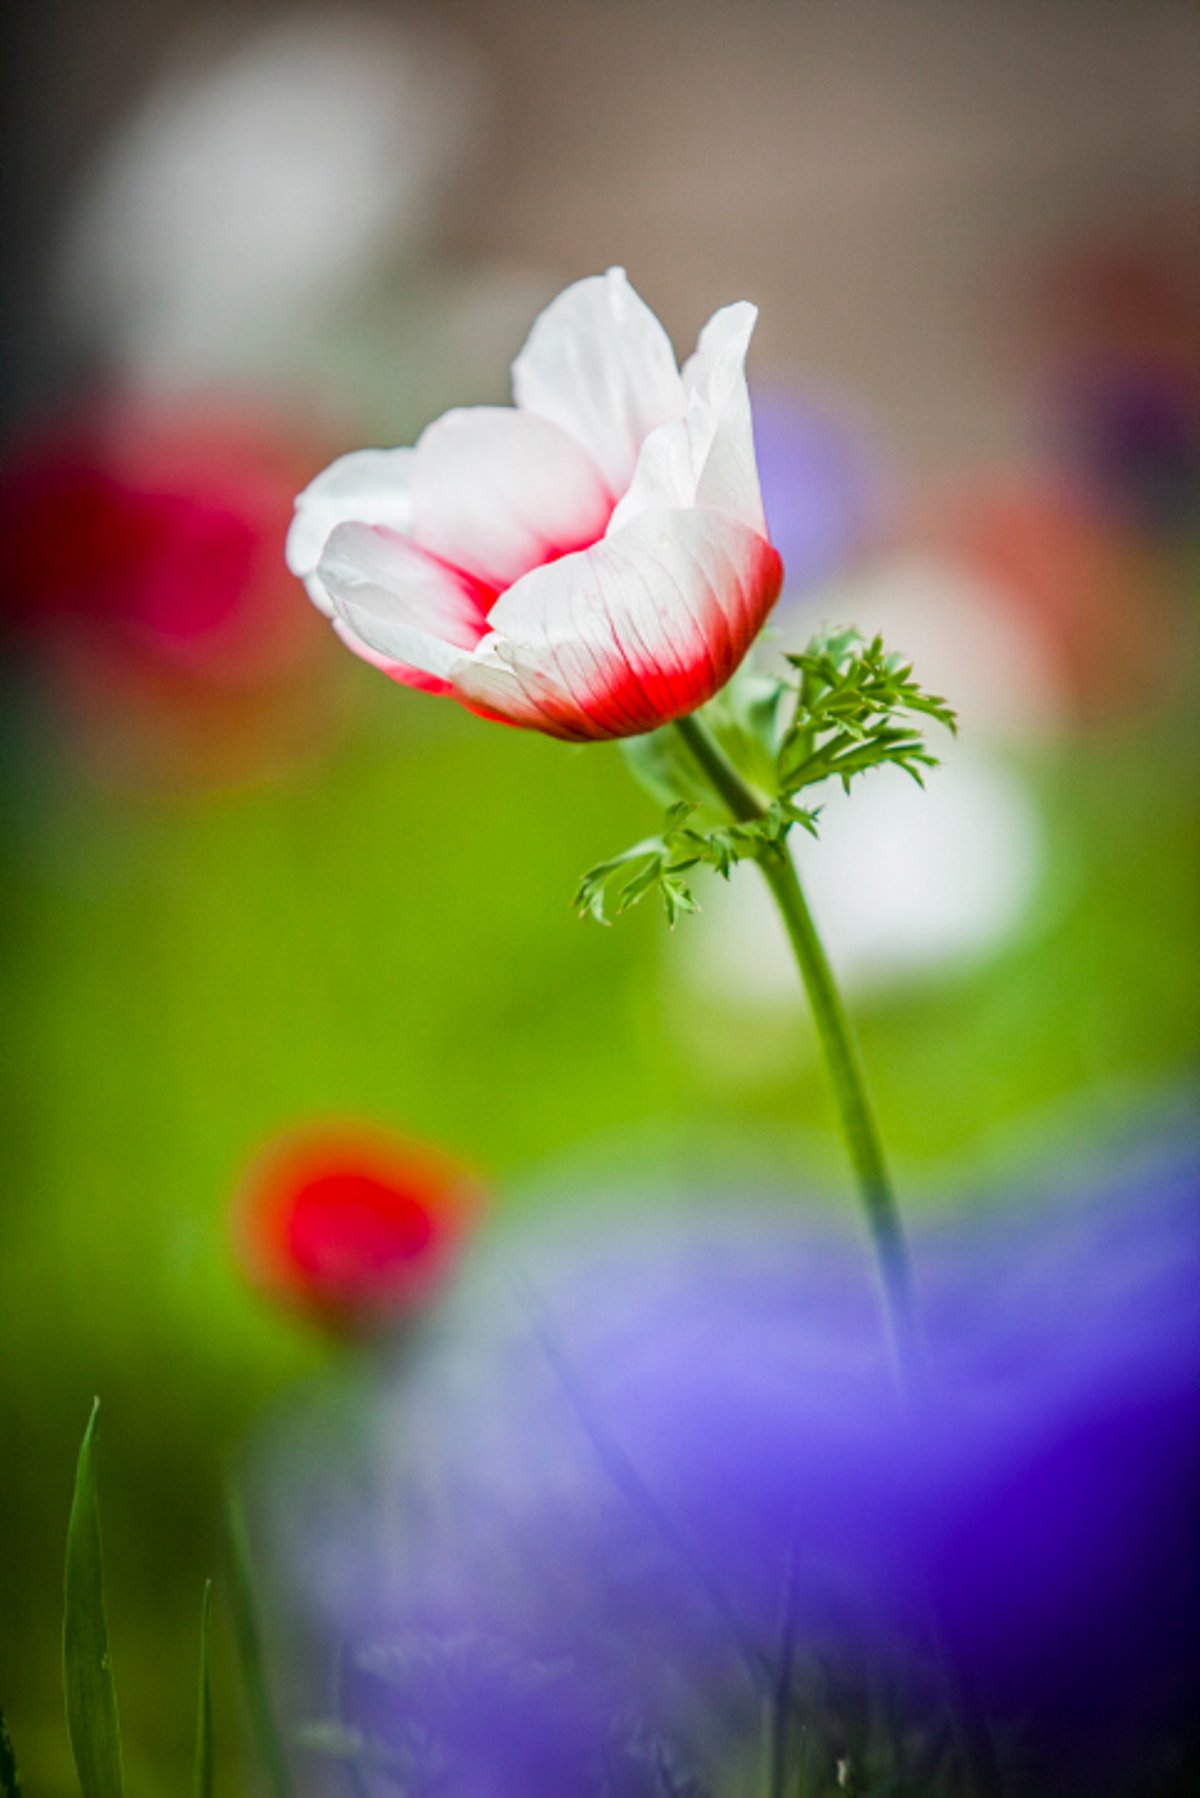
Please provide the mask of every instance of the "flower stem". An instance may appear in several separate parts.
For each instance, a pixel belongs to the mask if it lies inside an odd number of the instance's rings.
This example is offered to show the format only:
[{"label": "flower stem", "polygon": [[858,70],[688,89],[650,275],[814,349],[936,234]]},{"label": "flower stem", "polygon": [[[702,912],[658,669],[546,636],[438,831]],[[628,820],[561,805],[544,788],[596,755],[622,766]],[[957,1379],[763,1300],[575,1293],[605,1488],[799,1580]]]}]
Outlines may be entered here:
[{"label": "flower stem", "polygon": [[[767,846],[758,863],[782,915],[811,1007],[823,1050],[878,1269],[886,1323],[900,1395],[907,1403],[921,1398],[917,1388],[922,1359],[911,1260],[900,1211],[887,1166],[856,1040],[790,854],[784,846]],[[949,1650],[933,1617],[937,1658],[941,1664],[949,1713],[968,1792],[975,1798],[1001,1798],[1002,1786],[987,1726],[971,1686],[969,1672]],[[768,806],[736,769],[705,724],[694,714],[675,721],[677,729],[716,794],[738,822],[751,822],[764,816]]]},{"label": "flower stem", "polygon": [[[901,1216],[887,1167],[857,1045],[832,972],[790,855],[782,848],[765,850],[758,863],[782,916],[816,1024],[879,1273],[885,1312],[898,1378],[903,1386],[910,1380],[918,1342],[911,1262]],[[715,792],[740,823],[762,818],[768,807],[742,778],[706,726],[695,714],[676,720],[676,727]]]},{"label": "flower stem", "polygon": [[910,1371],[917,1349],[916,1312],[911,1263],[903,1223],[885,1159],[858,1048],[826,955],[790,856],[782,849],[765,857],[759,865],[783,918],[801,974],[821,1042],[880,1275],[893,1350],[902,1380]]}]

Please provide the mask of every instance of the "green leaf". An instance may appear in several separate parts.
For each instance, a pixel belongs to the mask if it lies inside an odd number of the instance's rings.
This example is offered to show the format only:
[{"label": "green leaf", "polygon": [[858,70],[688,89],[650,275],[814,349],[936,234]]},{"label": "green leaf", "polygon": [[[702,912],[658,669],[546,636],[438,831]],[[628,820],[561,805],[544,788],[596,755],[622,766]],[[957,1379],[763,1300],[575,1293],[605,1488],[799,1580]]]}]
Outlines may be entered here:
[{"label": "green leaf", "polygon": [[[704,838],[690,829],[672,828],[672,821],[689,817],[694,809],[686,803],[670,807],[663,836],[643,840],[596,866],[583,876],[572,903],[581,917],[589,917],[606,926],[636,903],[659,882],[668,867],[678,870],[700,858],[694,854],[687,860],[681,860],[673,855],[673,845],[703,844]],[[630,878],[622,883],[616,877],[623,871],[630,871]]]},{"label": "green leaf", "polygon": [[[724,752],[751,786],[769,790],[780,747],[792,724],[799,698],[793,683],[758,672],[745,662],[718,694],[700,713]],[[705,790],[701,793],[705,803],[711,805],[711,795]],[[672,730],[669,734],[678,741],[678,733]]]},{"label": "green leaf", "polygon": [[666,726],[646,734],[623,739],[619,743],[620,752],[638,783],[663,807],[679,803],[695,806],[712,804],[712,797],[702,775],[673,728]]},{"label": "green leaf", "polygon": [[0,1709],[0,1798],[20,1798],[21,1786],[14,1752],[3,1713]]},{"label": "green leaf", "polygon": [[193,1798],[212,1798],[213,1786],[213,1736],[209,1653],[212,1580],[205,1582],[202,1604],[197,1712],[193,1784]]},{"label": "green leaf", "polygon": [[814,838],[819,837],[819,822],[821,807],[806,808],[798,805],[791,799],[785,796],[776,802],[776,807],[785,826],[798,825]]},{"label": "green leaf", "polygon": [[925,693],[914,680],[912,668],[902,657],[886,652],[879,636],[866,643],[854,632],[840,630],[815,639],[807,652],[786,658],[801,677],[799,702],[791,730],[784,739],[777,759],[779,792],[786,797],[833,777],[848,791],[852,778],[884,764],[897,765],[921,785],[921,768],[937,766],[911,718],[929,717],[954,733],[957,721],[951,708],[938,696]]},{"label": "green leaf", "polygon": [[662,878],[662,869],[661,858],[648,861],[620,890],[617,905],[618,916],[639,902]]},{"label": "green leaf", "polygon": [[682,913],[695,913],[699,909],[688,887],[682,881],[665,874],[661,881],[661,892],[669,926],[673,929]]},{"label": "green leaf", "polygon": [[282,1741],[277,1727],[266,1672],[259,1615],[253,1581],[248,1540],[241,1507],[233,1493],[228,1494],[227,1520],[230,1561],[232,1615],[250,1729],[272,1798],[291,1798],[291,1780]]},{"label": "green leaf", "polygon": [[94,1403],[79,1454],[67,1540],[63,1645],[64,1680],[69,1738],[83,1798],[122,1798],[123,1780],[118,1710],[109,1652],[96,1481],[95,1447],[99,1408],[98,1398]]},{"label": "green leaf", "polygon": [[783,742],[791,728],[797,708],[798,694],[793,684],[774,677],[753,674],[743,677],[740,670],[725,690],[731,716],[738,727],[760,747],[764,760],[756,767],[741,770],[756,784],[766,784]]}]

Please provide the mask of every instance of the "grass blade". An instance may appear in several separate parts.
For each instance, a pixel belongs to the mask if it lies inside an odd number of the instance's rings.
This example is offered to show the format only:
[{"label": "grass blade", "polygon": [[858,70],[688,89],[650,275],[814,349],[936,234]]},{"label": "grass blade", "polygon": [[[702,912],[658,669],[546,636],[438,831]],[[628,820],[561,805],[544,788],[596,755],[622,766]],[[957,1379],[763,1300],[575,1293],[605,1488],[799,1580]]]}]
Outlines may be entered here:
[{"label": "grass blade", "polygon": [[0,1709],[0,1798],[20,1798],[21,1788],[14,1752],[3,1713]]},{"label": "grass blade", "polygon": [[200,1655],[193,1788],[193,1798],[212,1798],[213,1786],[213,1742],[209,1644],[212,1583],[209,1579],[205,1584],[203,1596],[200,1642]]},{"label": "grass blade", "polygon": [[81,1444],[67,1538],[63,1657],[68,1733],[83,1798],[123,1798],[123,1776],[117,1703],[109,1653],[97,1496],[95,1451],[99,1404],[96,1399]]},{"label": "grass blade", "polygon": [[230,1492],[227,1507],[233,1621],[250,1728],[272,1798],[292,1798],[291,1780],[267,1682],[260,1624],[251,1571],[250,1554],[243,1515],[235,1495]]}]

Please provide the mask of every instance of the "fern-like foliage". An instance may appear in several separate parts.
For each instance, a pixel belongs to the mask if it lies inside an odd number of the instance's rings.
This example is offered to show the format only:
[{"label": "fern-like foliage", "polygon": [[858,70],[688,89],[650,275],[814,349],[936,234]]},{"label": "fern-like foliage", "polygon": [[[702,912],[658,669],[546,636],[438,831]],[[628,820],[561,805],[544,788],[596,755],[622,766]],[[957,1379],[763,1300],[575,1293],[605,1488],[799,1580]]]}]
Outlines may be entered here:
[{"label": "fern-like foliage", "polygon": [[821,633],[802,654],[786,656],[787,672],[770,680],[750,673],[737,678],[702,714],[713,735],[755,796],[756,814],[735,821],[723,816],[672,725],[625,746],[633,771],[658,797],[671,797],[661,832],[596,865],[582,878],[574,900],[579,914],[607,925],[651,893],[657,893],[672,928],[681,916],[698,908],[687,876],[706,865],[726,879],[738,862],[781,852],[793,827],[817,835],[820,807],[801,802],[801,793],[836,779],[845,790],[871,769],[894,764],[922,785],[925,770],[938,765],[921,732],[928,719],[955,733],[957,717],[944,699],[923,690],[905,659],[886,650],[879,635],[868,641],[849,628]]},{"label": "fern-like foliage", "polygon": [[918,720],[928,717],[955,734],[957,717],[944,698],[926,693],[914,679],[912,665],[885,650],[881,636],[866,642],[853,630],[838,630],[816,639],[806,652],[785,658],[798,679],[798,702],[776,758],[782,792],[793,793],[829,778],[837,778],[848,792],[852,779],[874,768],[894,763],[923,785],[922,769],[937,766],[937,758],[927,750]]}]

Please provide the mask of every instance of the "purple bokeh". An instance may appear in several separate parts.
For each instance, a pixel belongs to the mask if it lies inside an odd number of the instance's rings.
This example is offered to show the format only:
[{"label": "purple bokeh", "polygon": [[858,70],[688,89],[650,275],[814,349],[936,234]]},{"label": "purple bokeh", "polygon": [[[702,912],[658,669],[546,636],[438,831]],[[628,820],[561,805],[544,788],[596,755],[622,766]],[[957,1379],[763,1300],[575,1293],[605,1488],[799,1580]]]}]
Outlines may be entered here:
[{"label": "purple bokeh", "polygon": [[785,592],[800,592],[836,575],[876,541],[886,522],[887,501],[882,460],[862,428],[831,404],[776,388],[755,386],[753,397],[754,436],[768,532],[785,565]]},{"label": "purple bokeh", "polygon": [[1132,525],[1149,532],[1176,535],[1194,529],[1200,507],[1200,386],[1193,372],[1150,358],[1111,355],[1078,362],[1058,377],[1049,397],[1052,428],[1060,453],[1093,493]]},{"label": "purple bokeh", "polygon": [[296,1704],[318,1704],[327,1666],[340,1659],[344,1718],[390,1753],[399,1783],[440,1771],[430,1790],[479,1798],[569,1798],[610,1790],[638,1798],[672,1789],[657,1763],[666,1753],[707,1792],[752,1741],[787,1638],[810,1695],[890,1683],[905,1703],[928,1706],[937,1686],[929,1619],[989,1713],[1028,1790],[1116,1792],[1154,1744],[1180,1735],[1197,1662],[1196,1512],[1200,1407],[1196,1159],[1174,1146],[1140,1154],[1074,1190],[988,1203],[921,1231],[916,1247],[929,1343],[929,1383],[915,1402],[899,1403],[860,1246],[823,1213],[751,1203],[697,1209],[680,1228],[631,1220],[529,1238],[496,1281],[467,1290],[422,1354],[364,1374],[351,1424],[344,1391],[331,1393],[325,1419],[303,1418],[266,1462],[279,1597],[295,1644]]}]

